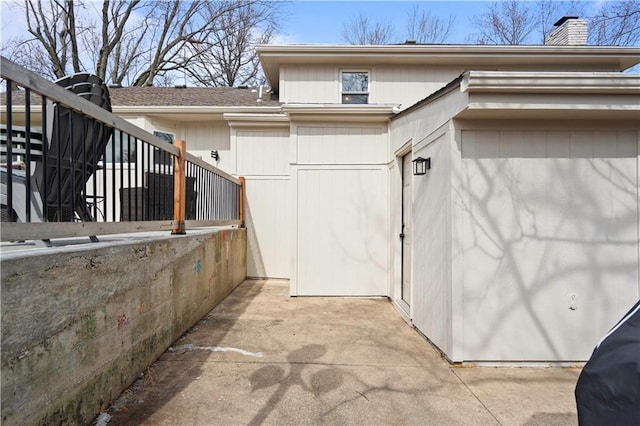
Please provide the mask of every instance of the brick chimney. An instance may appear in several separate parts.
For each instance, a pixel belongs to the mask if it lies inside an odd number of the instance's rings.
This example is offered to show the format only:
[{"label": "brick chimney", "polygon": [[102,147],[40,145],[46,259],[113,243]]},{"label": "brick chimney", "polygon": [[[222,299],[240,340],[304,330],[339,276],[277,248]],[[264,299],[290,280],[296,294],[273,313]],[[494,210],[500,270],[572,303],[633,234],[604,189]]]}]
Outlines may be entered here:
[{"label": "brick chimney", "polygon": [[554,24],[557,28],[549,34],[549,35],[545,40],[545,45],[572,45],[574,46],[587,44],[587,22],[575,16],[565,16],[559,20]]}]

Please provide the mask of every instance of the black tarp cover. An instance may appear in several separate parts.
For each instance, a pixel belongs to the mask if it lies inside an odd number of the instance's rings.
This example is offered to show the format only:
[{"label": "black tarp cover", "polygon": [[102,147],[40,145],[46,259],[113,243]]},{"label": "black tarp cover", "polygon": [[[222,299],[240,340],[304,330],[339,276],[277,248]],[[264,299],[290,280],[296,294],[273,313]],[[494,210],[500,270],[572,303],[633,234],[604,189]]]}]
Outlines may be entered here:
[{"label": "black tarp cover", "polygon": [[584,367],[580,375],[576,386],[575,393],[579,422],[581,426],[602,425],[640,425],[640,300],[601,341]]}]

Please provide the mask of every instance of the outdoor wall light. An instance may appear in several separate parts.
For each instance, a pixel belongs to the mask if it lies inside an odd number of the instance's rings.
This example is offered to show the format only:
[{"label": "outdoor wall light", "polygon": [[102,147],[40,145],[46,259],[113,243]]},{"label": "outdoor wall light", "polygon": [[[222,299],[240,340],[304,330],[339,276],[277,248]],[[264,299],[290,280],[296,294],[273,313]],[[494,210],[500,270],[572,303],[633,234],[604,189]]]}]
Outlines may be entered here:
[{"label": "outdoor wall light", "polygon": [[427,170],[431,168],[431,159],[430,157],[426,158],[420,157],[418,157],[412,161],[414,165],[413,172],[414,175],[425,175]]},{"label": "outdoor wall light", "polygon": [[219,154],[217,150],[212,150],[211,153],[211,158],[214,158],[217,162],[220,159]]}]

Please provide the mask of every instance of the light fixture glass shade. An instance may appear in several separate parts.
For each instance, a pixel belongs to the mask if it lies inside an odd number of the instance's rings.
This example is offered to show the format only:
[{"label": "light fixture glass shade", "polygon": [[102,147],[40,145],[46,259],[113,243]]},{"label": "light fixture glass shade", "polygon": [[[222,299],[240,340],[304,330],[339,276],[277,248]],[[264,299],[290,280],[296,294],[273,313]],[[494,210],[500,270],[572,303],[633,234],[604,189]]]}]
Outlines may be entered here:
[{"label": "light fixture glass shade", "polygon": [[429,157],[430,158],[417,157],[412,161],[413,163],[413,174],[416,175],[424,175],[426,174],[426,170],[430,169],[430,162],[431,158]]}]

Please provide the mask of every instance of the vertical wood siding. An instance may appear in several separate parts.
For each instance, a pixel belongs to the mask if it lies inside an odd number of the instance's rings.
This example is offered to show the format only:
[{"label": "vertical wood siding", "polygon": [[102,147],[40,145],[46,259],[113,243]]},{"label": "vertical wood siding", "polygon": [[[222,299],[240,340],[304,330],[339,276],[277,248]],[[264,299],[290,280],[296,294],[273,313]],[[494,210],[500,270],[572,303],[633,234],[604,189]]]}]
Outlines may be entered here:
[{"label": "vertical wood siding", "polygon": [[297,295],[370,296],[383,296],[387,294],[388,275],[387,188],[387,171],[380,169],[339,170],[320,169],[316,170],[299,170],[297,177],[297,242]]},{"label": "vertical wood siding", "polygon": [[[585,360],[599,338],[638,297],[638,188],[637,131],[602,131],[470,130],[462,132],[462,183],[469,199],[460,201],[466,231],[461,242],[463,261],[453,267],[464,269],[464,352],[466,360]],[[578,295],[578,308],[570,311],[568,303],[570,292]]]},{"label": "vertical wood siding", "polygon": [[334,65],[319,66],[315,65],[284,65],[281,71],[280,102],[293,103],[340,103],[340,72],[344,69],[362,69],[370,72],[370,94],[369,103],[376,104],[388,103],[393,104],[401,104],[405,108],[410,106],[444,86],[459,75],[464,69],[450,67],[435,68],[431,66],[390,65],[371,67],[341,67]]},{"label": "vertical wood siding", "polygon": [[298,128],[298,136],[297,151],[299,164],[378,164],[385,163],[387,150],[386,129],[379,126],[373,127],[369,126],[365,127],[346,127],[307,126]]},{"label": "vertical wood siding", "polygon": [[238,175],[246,176],[259,175],[289,175],[289,129],[280,131],[237,131],[237,171]]},{"label": "vertical wood siding", "polygon": [[414,325],[448,355],[452,354],[452,312],[451,245],[451,205],[449,180],[450,170],[450,162],[448,152],[449,134],[445,133],[415,153],[414,156],[431,157],[431,169],[423,176],[415,176],[413,181],[414,195],[412,212],[413,216],[413,300],[412,313]]},{"label": "vertical wood siding", "polygon": [[290,179],[247,177],[246,182],[246,206],[247,242],[247,276],[256,277],[290,278],[290,241],[289,234],[291,227],[291,222],[289,217]]},{"label": "vertical wood siding", "polygon": [[289,130],[262,129],[262,130],[236,130],[237,174],[246,177],[246,191],[247,261],[247,276],[254,277],[290,278],[290,241],[289,234],[291,226],[289,201],[290,195]]},{"label": "vertical wood siding", "polygon": [[[187,151],[194,155],[199,156],[205,161],[229,173],[235,173],[234,166],[234,158],[232,155],[230,144],[230,130],[227,122],[204,123],[194,122],[184,124],[182,130],[187,146]],[[211,155],[211,150],[217,150],[220,158],[217,162]]]},{"label": "vertical wood siding", "polygon": [[389,270],[388,168],[385,162],[388,148],[386,126],[374,125],[345,125],[319,124],[296,126],[294,141],[296,146],[295,183],[295,259],[297,268],[293,285],[294,293],[300,295],[338,295],[379,296],[388,294]]}]

